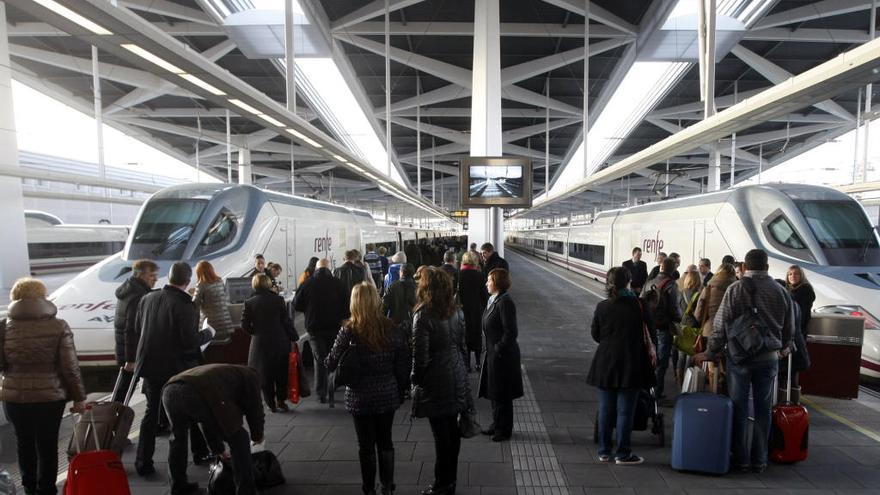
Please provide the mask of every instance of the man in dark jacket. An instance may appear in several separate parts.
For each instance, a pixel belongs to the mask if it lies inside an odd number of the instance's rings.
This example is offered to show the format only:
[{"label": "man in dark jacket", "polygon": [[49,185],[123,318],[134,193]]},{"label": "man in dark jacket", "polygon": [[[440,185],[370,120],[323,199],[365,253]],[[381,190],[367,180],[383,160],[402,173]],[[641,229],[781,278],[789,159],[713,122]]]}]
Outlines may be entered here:
[{"label": "man in dark jacket", "polygon": [[[136,356],[135,375],[144,379],[143,391],[147,400],[146,410],[141,423],[135,464],[136,470],[141,476],[148,476],[154,473],[153,456],[161,406],[161,391],[166,382],[174,375],[197,365],[201,357],[200,345],[210,341],[212,334],[208,330],[198,332],[199,311],[186,290],[191,280],[192,270],[186,262],[177,262],[170,268],[168,285],[143,297],[140,302],[137,313],[137,325],[140,330],[140,338]],[[193,434],[193,448],[196,462],[205,462],[207,455],[207,449],[203,440],[199,443],[199,435]]]},{"label": "man in dark jacket", "polygon": [[665,376],[671,356],[675,324],[682,320],[682,311],[680,301],[681,296],[672,274],[675,272],[676,262],[671,256],[664,259],[659,272],[657,276],[647,281],[641,293],[641,297],[646,311],[651,319],[650,325],[656,336],[657,354],[657,364],[655,369],[656,383],[655,393],[658,399],[663,395]]},{"label": "man in dark jacket", "polygon": [[353,287],[359,283],[366,281],[366,273],[363,267],[357,265],[358,254],[356,250],[349,250],[344,253],[345,260],[344,264],[333,271],[333,276],[343,282],[348,294],[350,294]]},{"label": "man in dark jacket", "polygon": [[699,260],[698,269],[701,276],[702,281],[702,285],[705,287],[709,282],[714,275],[711,271],[711,260],[707,258],[703,258]]},{"label": "man in dark jacket", "polygon": [[294,303],[295,310],[305,313],[305,325],[309,335],[309,341],[314,361],[316,392],[321,403],[327,403],[327,373],[324,362],[344,319],[349,316],[349,294],[343,282],[333,276],[329,269],[331,263],[325,258],[317,263],[315,273],[299,289],[295,294]]},{"label": "man in dark jacket", "polygon": [[372,278],[376,287],[381,287],[381,280],[384,275],[382,272],[382,263],[380,255],[376,252],[373,244],[367,244],[367,253],[363,255],[363,262],[369,267]]},{"label": "man in dark jacket", "polygon": [[132,276],[125,280],[116,290],[117,303],[115,313],[114,324],[116,343],[115,350],[118,367],[124,368],[122,381],[112,400],[116,402],[122,402],[129,387],[133,375],[139,337],[136,321],[138,305],[143,296],[150,292],[155,285],[158,277],[158,265],[151,260],[143,259],[134,262],[132,266]]},{"label": "man in dark jacket", "polygon": [[[198,483],[188,483],[186,470],[187,466],[186,444],[187,430],[190,424],[199,423],[211,440],[211,450],[218,455],[225,454],[224,441],[229,444],[237,495],[252,495],[256,492],[249,440],[258,445],[264,440],[264,412],[260,398],[259,377],[254,369],[243,366],[224,364],[210,364],[189,369],[170,378],[164,388],[162,396],[172,427],[168,462],[171,479],[172,493],[198,493]],[[243,415],[247,422],[250,433],[243,428]]]},{"label": "man in dark jacket", "polygon": [[410,318],[412,314],[412,310],[416,303],[416,283],[413,277],[416,270],[412,264],[406,263],[401,269],[401,278],[392,283],[383,298],[383,302],[389,318],[398,323]]},{"label": "man in dark jacket", "polygon": [[495,251],[494,247],[491,243],[487,242],[481,246],[481,252],[484,263],[483,271],[487,276],[494,268],[502,268],[509,271],[508,263]]},{"label": "man in dark jacket", "polygon": [[622,266],[630,271],[631,277],[631,281],[630,286],[633,291],[638,294],[641,290],[647,280],[648,276],[647,267],[645,262],[641,261],[642,251],[638,246],[632,249],[632,258],[623,262]]},{"label": "man in dark jacket", "polygon": [[267,264],[265,258],[262,254],[256,254],[254,260],[254,268],[245,276],[250,278],[257,274],[266,273]]},{"label": "man in dark jacket", "polygon": [[441,265],[441,269],[451,277],[452,282],[453,294],[457,293],[459,284],[459,271],[455,264],[455,253],[451,250],[449,250],[444,253],[443,259],[444,263]]}]

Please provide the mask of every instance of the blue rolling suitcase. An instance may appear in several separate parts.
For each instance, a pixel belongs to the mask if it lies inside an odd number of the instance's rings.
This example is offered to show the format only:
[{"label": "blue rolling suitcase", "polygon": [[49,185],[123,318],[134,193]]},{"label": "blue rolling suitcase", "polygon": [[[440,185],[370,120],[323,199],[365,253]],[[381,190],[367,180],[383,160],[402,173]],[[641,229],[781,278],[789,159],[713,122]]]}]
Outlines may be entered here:
[{"label": "blue rolling suitcase", "polygon": [[[733,403],[729,397],[712,393],[686,393],[678,396],[674,410],[674,422],[671,459],[672,469],[721,475],[728,472],[730,465],[733,413]],[[713,380],[714,384],[713,390],[717,390],[717,380]]]}]

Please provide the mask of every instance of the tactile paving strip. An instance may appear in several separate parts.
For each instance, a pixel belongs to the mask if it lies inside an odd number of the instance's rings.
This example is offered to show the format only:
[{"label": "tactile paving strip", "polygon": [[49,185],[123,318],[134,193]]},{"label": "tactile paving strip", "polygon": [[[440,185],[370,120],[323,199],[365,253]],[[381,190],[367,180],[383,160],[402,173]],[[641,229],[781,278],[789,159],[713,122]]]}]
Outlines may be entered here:
[{"label": "tactile paving strip", "polygon": [[517,491],[517,495],[569,495],[569,491],[563,471],[557,459],[542,417],[540,407],[535,399],[532,387],[524,367],[522,371],[524,397],[514,402],[514,434],[509,444],[510,448]]}]

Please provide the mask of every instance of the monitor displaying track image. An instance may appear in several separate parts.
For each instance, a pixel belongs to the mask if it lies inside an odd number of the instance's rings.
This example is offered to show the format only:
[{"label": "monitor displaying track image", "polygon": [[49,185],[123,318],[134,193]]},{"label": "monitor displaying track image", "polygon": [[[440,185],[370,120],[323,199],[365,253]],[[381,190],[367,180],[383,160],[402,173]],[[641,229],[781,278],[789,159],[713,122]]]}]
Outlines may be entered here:
[{"label": "monitor displaying track image", "polygon": [[474,166],[470,168],[469,185],[469,198],[513,198],[522,196],[522,166]]},{"label": "monitor displaying track image", "polygon": [[463,161],[461,176],[461,191],[462,205],[471,207],[488,206],[520,207],[531,205],[531,163],[527,158],[481,157],[473,157]]}]

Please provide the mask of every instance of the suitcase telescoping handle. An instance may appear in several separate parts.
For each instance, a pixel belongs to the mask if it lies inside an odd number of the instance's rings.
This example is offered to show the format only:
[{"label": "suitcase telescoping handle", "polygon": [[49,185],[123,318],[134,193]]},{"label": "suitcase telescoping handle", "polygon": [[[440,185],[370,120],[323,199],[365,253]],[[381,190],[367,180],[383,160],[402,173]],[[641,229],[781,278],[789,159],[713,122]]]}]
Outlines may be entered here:
[{"label": "suitcase telescoping handle", "polygon": [[[128,389],[124,398],[123,405],[128,406],[131,399],[133,395],[134,390],[137,380],[137,372],[133,370],[131,379],[129,383]],[[118,375],[112,392],[111,399],[117,396],[117,393],[122,382],[122,378],[125,372],[124,367],[120,367]]]},{"label": "suitcase telescoping handle", "polygon": [[791,403],[791,398],[792,382],[791,384],[792,376],[792,352],[789,352],[787,362],[787,376],[786,403]]},{"label": "suitcase telescoping handle", "polygon": [[[88,413],[89,423],[86,427],[86,433],[83,437],[87,438],[90,430],[94,438],[95,446],[95,450],[100,450],[100,444],[98,435],[94,420],[94,416],[92,410],[92,405],[85,405],[85,411],[80,416],[81,419],[85,417]],[[82,452],[83,447],[79,441],[75,441],[77,452],[78,454]],[[75,415],[71,415],[74,419],[74,429],[73,438],[77,439],[76,430],[75,432],[76,422]]]}]

